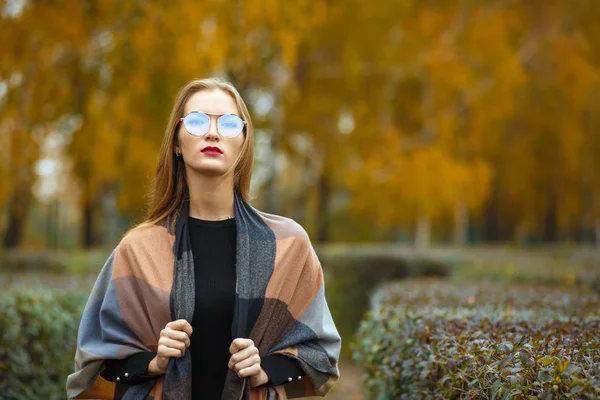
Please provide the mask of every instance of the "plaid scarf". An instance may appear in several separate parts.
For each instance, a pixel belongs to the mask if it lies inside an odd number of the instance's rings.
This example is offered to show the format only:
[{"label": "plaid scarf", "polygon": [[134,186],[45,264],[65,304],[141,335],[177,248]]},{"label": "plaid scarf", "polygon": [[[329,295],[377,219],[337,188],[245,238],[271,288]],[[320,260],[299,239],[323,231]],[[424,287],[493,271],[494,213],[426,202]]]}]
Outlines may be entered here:
[{"label": "plaid scarf", "polygon": [[[165,374],[136,385],[128,385],[106,381],[100,376],[106,359],[124,359],[142,351],[156,351],[161,331],[170,320],[185,319],[191,324],[195,302],[194,266],[188,229],[189,199],[185,199],[173,224],[157,224],[132,230],[119,243],[105,262],[88,299],[79,326],[75,359],[75,372],[68,376],[66,387],[68,398],[89,399],[124,399],[191,400],[192,374],[192,361],[189,350],[179,359],[171,358]],[[293,220],[257,210],[244,201],[236,191],[234,197],[237,237],[236,262],[236,291],[232,330],[234,338],[251,338],[262,356],[280,354],[296,359],[306,375],[303,379],[272,387],[250,387],[250,378],[239,378],[233,369],[228,371],[221,400],[281,399],[325,395],[339,378],[338,364],[341,342],[325,298],[322,268],[305,230]]]}]

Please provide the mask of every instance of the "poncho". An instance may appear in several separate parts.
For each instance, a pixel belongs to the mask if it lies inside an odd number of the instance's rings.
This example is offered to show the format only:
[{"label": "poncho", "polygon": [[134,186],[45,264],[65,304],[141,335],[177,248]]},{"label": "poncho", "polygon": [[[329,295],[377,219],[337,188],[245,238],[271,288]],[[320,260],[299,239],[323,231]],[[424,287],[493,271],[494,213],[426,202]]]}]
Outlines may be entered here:
[{"label": "poncho", "polygon": [[[89,399],[120,399],[191,400],[192,363],[189,350],[179,359],[171,358],[166,373],[146,382],[131,386],[107,381],[100,376],[106,359],[123,359],[143,351],[157,351],[160,332],[170,320],[185,319],[191,323],[194,312],[194,267],[188,231],[189,199],[185,199],[173,224],[161,223],[135,229],[124,236],[103,265],[85,306],[78,331],[74,373],[68,376],[66,387],[68,398]],[[229,369],[221,400],[283,399],[310,396],[324,396],[339,378],[338,364],[341,341],[325,299],[323,269],[303,227],[291,219],[259,211],[243,200],[236,190],[234,197],[234,209],[236,220],[236,293],[232,330],[234,338],[251,338],[261,355],[280,354],[296,359],[307,375],[301,379],[275,387],[250,387],[250,377],[239,378],[235,371]]]}]

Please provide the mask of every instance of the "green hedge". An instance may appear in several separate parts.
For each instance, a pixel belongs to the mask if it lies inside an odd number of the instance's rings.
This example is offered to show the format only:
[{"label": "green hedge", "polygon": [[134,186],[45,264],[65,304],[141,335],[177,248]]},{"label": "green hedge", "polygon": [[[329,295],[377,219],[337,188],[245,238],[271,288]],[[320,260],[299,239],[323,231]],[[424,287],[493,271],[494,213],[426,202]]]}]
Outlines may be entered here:
[{"label": "green hedge", "polygon": [[46,250],[32,251],[25,251],[17,250],[6,252],[0,252],[0,273],[13,273],[17,274],[28,273],[74,274],[91,273],[98,273],[113,249],[104,250],[100,249],[91,251],[84,250],[70,251],[50,251]]},{"label": "green hedge", "polygon": [[348,345],[353,337],[365,312],[368,310],[370,294],[378,285],[389,280],[423,276],[448,276],[451,270],[451,262],[425,258],[412,253],[404,254],[395,251],[393,247],[380,247],[343,246],[336,245],[315,248],[324,270],[326,285],[326,297],[334,320],[343,340],[343,351],[345,355],[350,355],[350,349]]},{"label": "green hedge", "polygon": [[467,285],[408,280],[401,283],[385,285],[373,295],[371,310],[361,325],[354,347],[354,359],[365,367],[365,397],[376,399],[447,399],[470,398],[506,399],[549,399],[563,398],[594,399],[600,397],[600,299],[598,294],[543,288],[528,288],[493,284]]},{"label": "green hedge", "polygon": [[71,291],[27,290],[0,293],[0,399],[66,399],[65,387],[67,375],[72,372],[76,345],[77,328],[89,293],[82,291]]},{"label": "green hedge", "polygon": [[[68,273],[52,275],[52,280],[64,275],[64,283],[53,283],[62,289],[23,290],[15,285],[11,291],[0,294],[0,392],[7,398],[64,398],[65,377],[72,371],[77,328],[90,289]],[[345,340],[352,338],[368,305],[370,291],[383,281],[413,276],[446,276],[449,272],[449,264],[442,262],[377,250],[335,246],[319,252],[327,280],[327,298],[337,326]],[[102,252],[88,254],[81,251],[77,257],[68,259],[68,254],[54,255],[45,259],[57,261],[57,266],[49,269],[54,272],[79,270],[83,272],[92,268],[100,269],[106,257]],[[28,261],[25,265],[18,260],[36,260],[32,254],[13,257],[11,267],[3,267],[12,271],[23,269],[30,272],[45,268],[50,264],[36,265]],[[344,345],[344,351],[349,355],[350,348]],[[80,287],[73,291],[73,281]],[[90,262],[92,256],[98,258],[97,262]]]},{"label": "green hedge", "polygon": [[61,257],[57,257],[55,253],[45,252],[29,252],[13,251],[0,253],[0,272],[15,272],[13,273],[33,272],[63,273],[67,271],[67,265]]},{"label": "green hedge", "polygon": [[468,249],[456,253],[457,262],[451,278],[459,281],[470,280],[479,282],[486,281],[523,284],[524,283],[540,285],[577,287],[586,290],[590,289],[600,293],[600,256],[591,254],[590,250],[584,248],[578,252],[556,249],[533,250],[490,248]]}]

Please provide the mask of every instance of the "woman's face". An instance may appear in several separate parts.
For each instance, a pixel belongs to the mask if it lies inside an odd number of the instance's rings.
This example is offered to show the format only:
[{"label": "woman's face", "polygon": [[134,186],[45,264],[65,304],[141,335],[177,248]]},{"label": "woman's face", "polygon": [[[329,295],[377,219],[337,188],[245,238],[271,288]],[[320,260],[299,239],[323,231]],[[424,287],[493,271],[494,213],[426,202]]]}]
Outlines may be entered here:
[{"label": "woman's face", "polygon": [[[240,153],[244,140],[244,132],[233,138],[228,138],[218,135],[216,116],[211,116],[211,122],[209,132],[202,136],[196,136],[189,134],[182,121],[179,125],[177,133],[179,145],[175,149],[181,153],[186,166],[198,172],[206,175],[215,176],[223,175],[231,168]],[[199,91],[190,97],[184,107],[184,116],[193,111],[200,111],[210,114],[235,114],[243,118],[238,109],[234,100],[229,94],[219,89]],[[221,152],[217,152],[205,150],[208,146],[218,148]]]}]

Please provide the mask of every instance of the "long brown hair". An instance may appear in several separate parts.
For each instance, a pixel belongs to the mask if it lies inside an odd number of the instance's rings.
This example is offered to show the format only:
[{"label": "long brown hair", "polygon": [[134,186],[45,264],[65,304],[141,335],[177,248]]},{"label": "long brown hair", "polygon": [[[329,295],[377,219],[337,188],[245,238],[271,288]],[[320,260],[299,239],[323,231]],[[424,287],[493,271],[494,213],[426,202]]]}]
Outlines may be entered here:
[{"label": "long brown hair", "polygon": [[206,78],[190,82],[179,91],[173,108],[170,115],[159,153],[155,177],[148,195],[148,205],[143,221],[128,231],[123,236],[134,229],[159,223],[172,231],[181,206],[188,193],[184,162],[182,157],[177,157],[174,150],[177,138],[176,133],[180,119],[183,115],[185,104],[191,96],[200,91],[218,89],[230,95],[234,100],[243,119],[247,121],[244,132],[244,142],[239,155],[232,167],[234,171],[234,188],[245,202],[251,201],[250,184],[254,158],[254,135],[250,115],[246,105],[236,88],[230,83],[219,78]]}]

